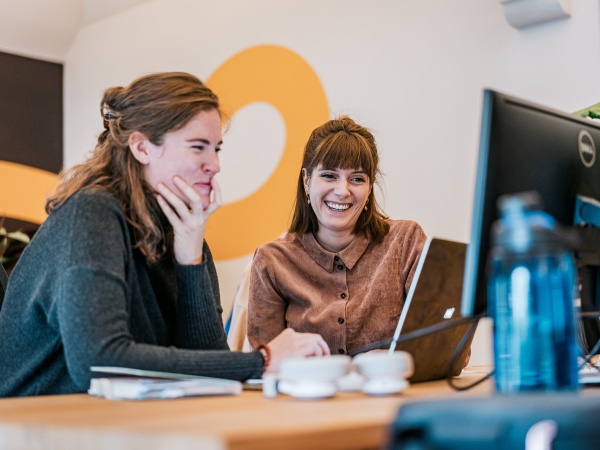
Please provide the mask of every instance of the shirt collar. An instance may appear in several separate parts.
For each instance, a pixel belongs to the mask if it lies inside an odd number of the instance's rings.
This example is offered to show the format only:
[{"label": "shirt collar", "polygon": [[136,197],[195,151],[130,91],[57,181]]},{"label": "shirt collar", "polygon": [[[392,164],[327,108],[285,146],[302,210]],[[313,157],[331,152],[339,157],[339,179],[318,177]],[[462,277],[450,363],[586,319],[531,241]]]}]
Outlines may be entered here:
[{"label": "shirt collar", "polygon": [[362,233],[358,234],[346,248],[337,253],[330,252],[322,247],[317,241],[312,233],[306,233],[300,237],[300,241],[305,250],[314,261],[330,273],[334,270],[335,265],[340,263],[334,259],[337,256],[347,268],[351,270],[366,250],[370,242]]}]

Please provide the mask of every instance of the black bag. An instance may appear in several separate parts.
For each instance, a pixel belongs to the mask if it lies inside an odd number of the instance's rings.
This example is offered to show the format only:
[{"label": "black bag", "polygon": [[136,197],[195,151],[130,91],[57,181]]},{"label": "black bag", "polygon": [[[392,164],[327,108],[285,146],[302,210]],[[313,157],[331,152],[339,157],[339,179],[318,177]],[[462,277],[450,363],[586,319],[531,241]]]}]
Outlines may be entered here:
[{"label": "black bag", "polygon": [[[472,398],[426,401],[406,404],[401,407],[392,426],[390,448],[397,450],[481,450],[523,449],[532,450],[600,449],[600,391],[589,390],[585,395],[578,393],[548,393],[500,395],[484,398]],[[537,446],[533,446],[532,438],[537,440]]]}]

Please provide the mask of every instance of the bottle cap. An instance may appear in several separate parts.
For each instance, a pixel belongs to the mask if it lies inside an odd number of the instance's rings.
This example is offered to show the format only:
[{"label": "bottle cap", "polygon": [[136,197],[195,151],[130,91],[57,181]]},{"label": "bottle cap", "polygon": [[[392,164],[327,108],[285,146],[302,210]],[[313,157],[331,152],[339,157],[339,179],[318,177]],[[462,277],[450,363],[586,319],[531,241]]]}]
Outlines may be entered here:
[{"label": "bottle cap", "polygon": [[521,252],[530,250],[533,245],[545,245],[557,247],[568,247],[568,237],[552,216],[541,210],[540,197],[536,192],[530,191],[521,193],[506,195],[499,197],[498,204],[500,219],[493,225],[492,232],[493,243],[512,251]]}]

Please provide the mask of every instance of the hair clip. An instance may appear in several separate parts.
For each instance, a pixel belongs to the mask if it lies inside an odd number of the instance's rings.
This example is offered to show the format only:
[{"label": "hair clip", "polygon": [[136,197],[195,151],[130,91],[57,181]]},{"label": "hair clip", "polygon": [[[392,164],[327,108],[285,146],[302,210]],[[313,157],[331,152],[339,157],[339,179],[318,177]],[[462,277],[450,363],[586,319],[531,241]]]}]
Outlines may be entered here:
[{"label": "hair clip", "polygon": [[105,129],[108,129],[109,125],[109,121],[119,116],[118,115],[114,110],[112,110],[106,103],[102,105],[101,110],[101,114],[103,118],[103,124]]}]

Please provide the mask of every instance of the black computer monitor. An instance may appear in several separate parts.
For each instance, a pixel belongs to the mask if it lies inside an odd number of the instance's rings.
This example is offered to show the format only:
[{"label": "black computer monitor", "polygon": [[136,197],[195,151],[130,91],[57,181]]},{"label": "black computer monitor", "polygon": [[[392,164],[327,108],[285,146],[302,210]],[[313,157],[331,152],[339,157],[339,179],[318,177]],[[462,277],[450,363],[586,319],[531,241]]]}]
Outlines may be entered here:
[{"label": "black computer monitor", "polygon": [[[600,158],[596,155],[600,147],[600,122],[557,111],[490,90],[484,90],[481,131],[473,209],[471,236],[466,257],[461,313],[465,317],[487,313],[486,264],[490,247],[490,232],[492,224],[498,217],[497,206],[498,196],[527,191],[538,191],[542,208],[565,226],[574,226],[574,216],[578,194],[591,202],[600,200]],[[576,253],[579,259],[578,266],[586,266],[591,271],[585,274],[586,303],[598,302],[598,294],[595,287],[598,277],[597,265],[600,261],[600,240],[597,227],[577,228],[575,232],[583,239]]]}]

